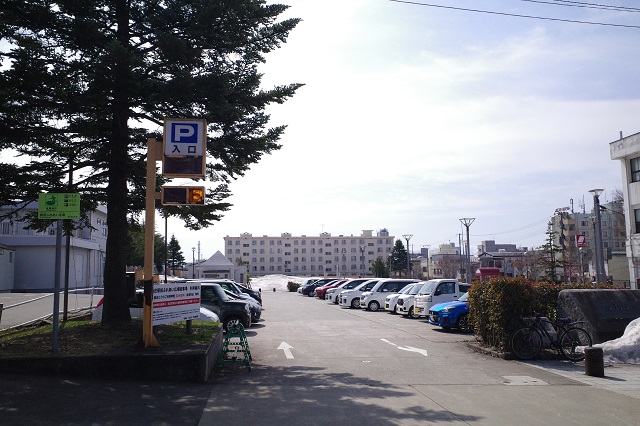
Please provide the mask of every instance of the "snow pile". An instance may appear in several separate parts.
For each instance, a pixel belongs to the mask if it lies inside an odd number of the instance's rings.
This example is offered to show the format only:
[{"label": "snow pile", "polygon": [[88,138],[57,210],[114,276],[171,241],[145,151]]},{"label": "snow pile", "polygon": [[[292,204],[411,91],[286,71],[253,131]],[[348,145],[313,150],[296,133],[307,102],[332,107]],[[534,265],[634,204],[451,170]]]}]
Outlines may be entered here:
[{"label": "snow pile", "polygon": [[622,337],[604,343],[592,345],[595,347],[599,347],[603,349],[604,357],[605,362],[617,363],[640,364],[640,318],[637,318],[628,324]]},{"label": "snow pile", "polygon": [[279,275],[271,275],[260,277],[252,277],[250,283],[252,289],[256,290],[260,289],[263,291],[273,291],[274,287],[278,291],[288,291],[287,284],[289,282],[293,282],[303,284],[310,278],[308,277],[299,277],[283,275],[277,274]]}]

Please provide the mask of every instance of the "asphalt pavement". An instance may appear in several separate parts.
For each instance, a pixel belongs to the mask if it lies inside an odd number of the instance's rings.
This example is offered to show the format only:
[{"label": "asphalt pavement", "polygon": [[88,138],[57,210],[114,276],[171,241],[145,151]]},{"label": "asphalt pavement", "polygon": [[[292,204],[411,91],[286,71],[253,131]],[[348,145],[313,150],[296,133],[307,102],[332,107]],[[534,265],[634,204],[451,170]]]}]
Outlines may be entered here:
[{"label": "asphalt pavement", "polygon": [[341,308],[318,300],[284,292],[264,292],[263,321],[246,331],[253,359],[251,372],[244,366],[223,366],[206,384],[103,380],[88,378],[0,374],[0,425],[209,425],[232,424],[281,425],[369,424],[388,425],[438,424],[457,425],[537,425],[548,422],[566,425],[638,425],[640,416],[640,365],[605,364],[605,378],[584,375],[584,364],[553,360],[525,362],[505,360],[474,352],[467,344],[474,337],[439,330],[421,321],[407,319],[381,312],[371,312]]}]

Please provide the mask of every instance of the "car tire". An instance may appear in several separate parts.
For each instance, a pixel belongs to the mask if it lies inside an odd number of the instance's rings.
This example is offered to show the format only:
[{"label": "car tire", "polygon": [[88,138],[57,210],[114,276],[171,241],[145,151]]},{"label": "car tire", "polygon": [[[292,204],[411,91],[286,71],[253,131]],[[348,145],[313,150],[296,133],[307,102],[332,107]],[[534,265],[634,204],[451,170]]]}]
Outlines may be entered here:
[{"label": "car tire", "polygon": [[241,324],[242,324],[242,320],[238,317],[234,316],[230,316],[225,319],[223,323],[223,328],[226,332],[231,324],[236,322],[236,321]]},{"label": "car tire", "polygon": [[463,314],[458,317],[458,318],[456,322],[457,331],[465,333],[471,332],[474,330],[471,326],[468,321],[468,314]]},{"label": "car tire", "polygon": [[358,298],[353,298],[350,305],[352,309],[353,308],[359,308],[360,306],[360,299]]},{"label": "car tire", "polygon": [[376,301],[371,301],[368,306],[368,309],[371,311],[375,312],[379,310],[380,306],[378,302]]},{"label": "car tire", "polygon": [[314,296],[314,292],[313,291],[309,291],[307,295],[308,297],[312,297]]},{"label": "car tire", "polygon": [[414,313],[414,306],[411,306],[408,311],[407,317],[408,316],[410,318],[416,318],[415,314]]}]

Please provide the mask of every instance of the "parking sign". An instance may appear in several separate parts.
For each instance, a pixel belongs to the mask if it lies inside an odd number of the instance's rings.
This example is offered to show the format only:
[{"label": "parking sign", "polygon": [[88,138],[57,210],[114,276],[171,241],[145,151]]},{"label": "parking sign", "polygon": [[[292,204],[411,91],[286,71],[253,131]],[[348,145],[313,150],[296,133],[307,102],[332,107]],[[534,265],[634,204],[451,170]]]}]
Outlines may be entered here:
[{"label": "parking sign", "polygon": [[187,157],[200,157],[204,156],[206,141],[206,120],[200,119],[180,119],[173,118],[164,120],[164,156]]}]

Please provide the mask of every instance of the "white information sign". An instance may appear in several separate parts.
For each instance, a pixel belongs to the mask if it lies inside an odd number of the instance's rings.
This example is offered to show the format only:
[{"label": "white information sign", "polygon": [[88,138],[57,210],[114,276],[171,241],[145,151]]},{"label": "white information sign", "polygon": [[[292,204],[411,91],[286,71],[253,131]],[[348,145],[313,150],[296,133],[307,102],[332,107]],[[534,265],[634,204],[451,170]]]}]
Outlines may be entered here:
[{"label": "white information sign", "polygon": [[200,157],[204,156],[204,148],[206,144],[206,120],[200,119],[186,119],[168,118],[164,120],[164,156],[181,156],[192,157],[190,156]]},{"label": "white information sign", "polygon": [[153,325],[165,324],[187,320],[199,319],[200,309],[200,283],[155,283],[153,291],[153,308],[152,313],[153,321]]}]

